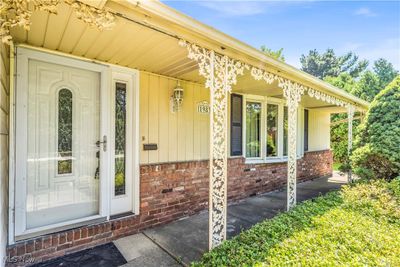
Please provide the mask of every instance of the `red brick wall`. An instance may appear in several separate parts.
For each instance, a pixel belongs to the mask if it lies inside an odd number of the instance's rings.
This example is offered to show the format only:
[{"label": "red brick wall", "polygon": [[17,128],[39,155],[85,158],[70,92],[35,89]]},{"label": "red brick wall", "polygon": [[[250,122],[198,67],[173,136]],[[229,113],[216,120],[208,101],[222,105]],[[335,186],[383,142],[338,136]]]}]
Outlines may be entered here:
[{"label": "red brick wall", "polygon": [[[9,258],[16,256],[34,257],[38,262],[109,242],[120,237],[136,233],[144,229],[169,222],[185,216],[194,214],[206,208],[208,204],[208,161],[203,161],[144,165],[140,166],[141,182],[141,196],[140,215],[127,217],[106,222],[48,235],[25,241],[21,241],[14,245],[8,247]],[[250,196],[275,190],[286,185],[286,163],[246,164],[244,158],[231,158],[228,163],[228,201],[235,201]],[[298,180],[302,181],[332,174],[332,155],[330,150],[305,153],[304,157],[298,161]]]},{"label": "red brick wall", "polygon": [[[228,201],[233,201],[245,198],[246,197],[275,190],[286,185],[287,177],[287,166],[286,162],[275,163],[244,164],[244,158],[238,158],[229,160],[228,169]],[[319,177],[331,175],[332,173],[332,154],[330,150],[322,150],[324,151],[306,152],[304,157],[297,161],[297,176],[298,181],[304,181]]]}]

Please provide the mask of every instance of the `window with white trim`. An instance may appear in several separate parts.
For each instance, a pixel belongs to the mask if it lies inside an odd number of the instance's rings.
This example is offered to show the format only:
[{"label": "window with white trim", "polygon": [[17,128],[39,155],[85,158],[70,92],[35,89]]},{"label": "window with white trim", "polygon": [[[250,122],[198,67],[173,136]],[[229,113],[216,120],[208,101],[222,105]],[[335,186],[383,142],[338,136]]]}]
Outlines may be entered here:
[{"label": "window with white trim", "polygon": [[[285,100],[270,97],[250,96],[246,96],[245,99],[245,123],[245,129],[244,147],[246,159],[250,161],[272,162],[277,161],[283,161],[287,160],[288,150],[288,111]],[[304,136],[303,129],[303,108],[299,106],[298,119],[297,143],[298,157],[302,156],[304,152],[303,149]]]}]

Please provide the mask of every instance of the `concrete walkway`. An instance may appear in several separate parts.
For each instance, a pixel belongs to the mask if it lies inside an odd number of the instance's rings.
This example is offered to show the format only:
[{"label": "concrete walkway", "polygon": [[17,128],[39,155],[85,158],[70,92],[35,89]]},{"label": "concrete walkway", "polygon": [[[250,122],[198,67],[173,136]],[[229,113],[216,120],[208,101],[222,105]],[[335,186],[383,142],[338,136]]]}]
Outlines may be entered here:
[{"label": "concrete walkway", "polygon": [[[188,265],[193,261],[200,259],[201,255],[208,250],[208,211],[161,226],[147,230],[142,233],[122,238],[113,242],[128,262],[125,266],[136,266],[140,267],[151,266],[175,266]],[[271,218],[280,212],[285,211],[286,207],[286,190],[282,191],[276,191],[248,198],[238,203],[233,204],[228,206],[227,229],[228,239],[238,234],[242,231],[263,220]],[[306,182],[297,185],[297,200],[298,202],[313,198],[329,191],[339,189],[347,180],[347,176],[341,176],[336,172],[333,177],[327,178],[321,178]]]}]

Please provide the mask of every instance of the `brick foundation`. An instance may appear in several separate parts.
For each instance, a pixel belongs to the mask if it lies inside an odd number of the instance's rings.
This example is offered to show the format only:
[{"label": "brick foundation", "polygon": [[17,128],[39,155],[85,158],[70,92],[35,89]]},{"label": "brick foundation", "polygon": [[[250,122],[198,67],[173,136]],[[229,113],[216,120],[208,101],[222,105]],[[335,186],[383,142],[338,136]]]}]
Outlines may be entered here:
[{"label": "brick foundation", "polygon": [[[19,242],[7,248],[7,254],[10,260],[15,256],[21,256],[26,258],[33,257],[37,262],[60,256],[109,242],[121,237],[137,233],[144,229],[173,221],[179,218],[197,213],[207,208],[208,202],[208,160],[200,161],[144,165],[140,167],[141,180],[140,185],[141,196],[140,215],[134,215],[93,225],[87,226],[39,237],[29,240]],[[231,158],[228,163],[228,202],[236,201],[251,196],[279,189],[286,184],[286,174],[287,170],[286,163],[279,163],[245,164],[245,158]],[[332,174],[332,153],[328,149],[323,151],[307,152],[302,159],[298,160],[298,180],[303,181]],[[7,266],[13,266],[10,262]]]}]

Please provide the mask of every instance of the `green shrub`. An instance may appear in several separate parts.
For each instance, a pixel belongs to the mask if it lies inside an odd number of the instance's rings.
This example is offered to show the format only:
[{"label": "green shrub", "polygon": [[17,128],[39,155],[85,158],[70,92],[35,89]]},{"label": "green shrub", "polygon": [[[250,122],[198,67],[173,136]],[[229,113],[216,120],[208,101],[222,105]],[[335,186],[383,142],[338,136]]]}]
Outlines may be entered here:
[{"label": "green shrub", "polygon": [[359,133],[355,141],[355,149],[351,155],[352,166],[357,174],[362,177],[369,178],[392,179],[400,174],[400,76],[397,76],[388,86],[377,95],[371,104],[369,109],[363,122],[358,129]]},{"label": "green shrub", "polygon": [[359,182],[350,186],[346,186],[339,192],[332,192],[316,199],[303,202],[287,213],[282,213],[270,220],[263,221],[230,240],[224,242],[220,246],[205,254],[201,260],[192,264],[194,266],[400,266],[400,180],[396,179],[389,183],[381,180]]},{"label": "green shrub", "polygon": [[392,191],[392,192],[399,202],[399,208],[400,206],[400,176],[392,180],[388,187],[390,188],[388,189]]},{"label": "green shrub", "polygon": [[394,193],[394,189],[396,188],[396,184],[389,183],[378,180],[360,183],[355,187],[351,187],[347,186],[343,187],[342,192],[341,191],[344,200],[343,207],[350,210],[356,210],[364,215],[367,215],[376,218],[384,218],[387,220],[400,226],[400,209],[399,200]]},{"label": "green shrub", "polygon": [[[331,139],[330,137],[331,144],[331,148],[333,155],[334,161],[343,164],[348,164],[348,125],[347,121],[337,124],[333,124],[330,129]],[[347,119],[347,114],[331,114],[331,122],[333,123],[337,121],[341,121]],[[357,127],[359,124],[359,120],[353,120],[353,136],[355,136],[357,132]]]},{"label": "green shrub", "polygon": [[344,163],[340,165],[339,170],[340,172],[347,173],[351,168],[350,164],[348,163]]}]

